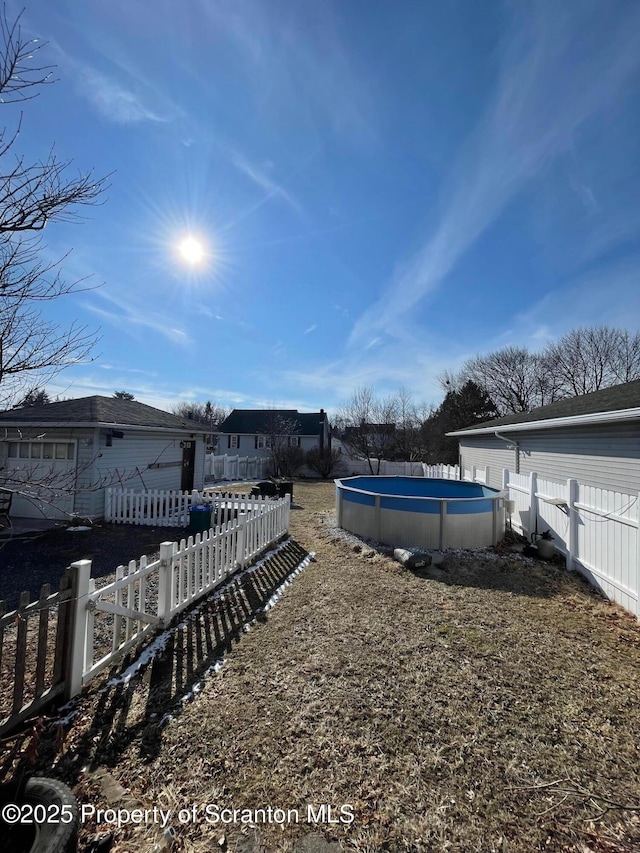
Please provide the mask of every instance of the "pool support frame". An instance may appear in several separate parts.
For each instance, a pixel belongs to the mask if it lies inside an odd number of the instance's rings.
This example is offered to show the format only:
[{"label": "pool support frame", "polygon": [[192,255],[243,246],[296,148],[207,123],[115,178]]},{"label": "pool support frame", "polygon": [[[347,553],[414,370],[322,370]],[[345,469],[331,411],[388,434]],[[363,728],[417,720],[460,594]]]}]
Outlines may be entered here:
[{"label": "pool support frame", "polygon": [[[507,493],[479,483],[418,477],[380,476],[360,476],[336,479],[336,506],[338,526],[363,538],[374,540],[393,547],[414,547],[444,550],[451,548],[471,548],[495,546],[505,535],[505,512],[504,503]],[[430,482],[434,491],[462,493],[468,486],[469,496],[455,495],[406,494],[404,483],[415,482],[415,490],[425,492]],[[379,490],[367,488],[373,481]]]}]

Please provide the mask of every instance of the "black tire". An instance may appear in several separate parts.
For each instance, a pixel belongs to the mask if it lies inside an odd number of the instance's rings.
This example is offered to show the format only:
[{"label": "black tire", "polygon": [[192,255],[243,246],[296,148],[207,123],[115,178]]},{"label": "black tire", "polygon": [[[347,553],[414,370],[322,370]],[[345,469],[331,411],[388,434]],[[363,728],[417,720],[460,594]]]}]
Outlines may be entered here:
[{"label": "black tire", "polygon": [[71,790],[65,785],[57,780],[47,778],[33,777],[27,781],[21,794],[15,801],[18,805],[27,804],[51,807],[50,812],[62,817],[72,814],[72,821],[63,823],[60,819],[56,822],[41,821],[30,824],[17,824],[10,827],[1,825],[0,850],[10,853],[76,853],[79,819],[77,802]]}]

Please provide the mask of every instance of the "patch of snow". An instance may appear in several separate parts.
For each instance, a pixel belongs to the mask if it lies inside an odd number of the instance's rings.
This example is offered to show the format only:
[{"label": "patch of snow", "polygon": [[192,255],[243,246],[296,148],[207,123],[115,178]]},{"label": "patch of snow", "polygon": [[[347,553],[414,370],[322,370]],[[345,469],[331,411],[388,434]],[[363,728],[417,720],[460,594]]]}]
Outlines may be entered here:
[{"label": "patch of snow", "polygon": [[[144,666],[148,665],[159,653],[163,651],[171,634],[181,626],[177,626],[165,631],[156,638],[150,645],[146,647],[136,660],[123,672],[109,680],[103,689],[103,693],[108,688],[120,684],[128,684],[133,676]],[[182,628],[187,626],[181,622]]]},{"label": "patch of snow", "polygon": [[[263,613],[269,610],[275,605],[286,589],[298,575],[302,572],[304,568],[312,562],[315,555],[313,551],[298,564],[298,565],[282,584],[275,591],[267,603],[262,608],[258,610],[258,613]],[[250,625],[257,620],[253,619],[249,624]]]},{"label": "patch of snow", "polygon": [[[290,538],[288,538],[269,551],[259,560],[231,578],[223,585],[215,590],[187,615],[185,619],[178,624],[162,632],[140,655],[126,670],[110,679],[102,690],[103,693],[109,687],[128,683],[142,668],[148,666],[165,647],[171,635],[176,631],[186,629],[189,621],[197,619],[202,609],[213,601],[225,601],[224,593],[242,578],[255,572],[267,561],[290,543]],[[293,570],[264,606],[256,612],[256,616],[241,626],[241,631],[246,634],[257,620],[257,615],[262,614],[274,606],[295,577],[313,560],[315,555],[311,552]],[[176,709],[181,708],[203,690],[207,676],[218,674],[225,662],[224,656],[206,669],[201,680],[194,684],[192,688],[176,700]],[[173,720],[172,713],[165,713],[158,724],[160,728]]]}]

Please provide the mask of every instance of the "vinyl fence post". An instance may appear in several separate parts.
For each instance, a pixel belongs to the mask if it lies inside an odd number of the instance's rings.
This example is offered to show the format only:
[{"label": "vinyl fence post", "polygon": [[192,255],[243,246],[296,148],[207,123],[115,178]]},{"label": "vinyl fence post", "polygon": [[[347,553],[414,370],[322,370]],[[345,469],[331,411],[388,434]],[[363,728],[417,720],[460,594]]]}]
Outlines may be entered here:
[{"label": "vinyl fence post", "polygon": [[569,526],[567,540],[566,569],[570,571],[574,569],[579,550],[578,533],[579,515],[575,507],[578,496],[578,481],[570,477],[567,481],[567,506]]},{"label": "vinyl fence post", "polygon": [[73,594],[65,654],[65,697],[67,701],[80,693],[82,689],[83,672],[85,660],[86,632],[86,613],[90,583],[91,567],[91,560],[80,560],[71,564],[69,569]]},{"label": "vinyl fence post", "polygon": [[291,496],[288,492],[285,496],[285,513],[284,526],[283,533],[288,533],[290,529],[290,514],[291,500]]},{"label": "vinyl fence post", "polygon": [[157,615],[161,622],[162,627],[166,627],[171,620],[171,615],[173,599],[173,542],[165,541],[160,544],[160,561],[158,591]]},{"label": "vinyl fence post", "polygon": [[105,489],[105,521],[109,523],[112,519],[112,488],[109,487]]},{"label": "vinyl fence post", "polygon": [[236,544],[236,567],[243,570],[245,563],[246,534],[247,532],[247,516],[246,512],[238,512],[238,524]]},{"label": "vinyl fence post", "polygon": [[536,531],[537,525],[538,501],[536,496],[537,488],[537,475],[535,472],[531,472],[530,477],[529,500],[529,510],[527,532],[530,538],[532,534]]}]

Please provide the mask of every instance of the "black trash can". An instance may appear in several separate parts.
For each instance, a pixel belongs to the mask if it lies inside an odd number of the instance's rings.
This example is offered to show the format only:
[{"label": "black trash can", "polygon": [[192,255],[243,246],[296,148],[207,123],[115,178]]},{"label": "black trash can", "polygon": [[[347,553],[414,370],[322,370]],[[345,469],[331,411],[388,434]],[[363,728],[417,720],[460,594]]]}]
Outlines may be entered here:
[{"label": "black trash can", "polygon": [[257,484],[257,488],[259,489],[259,493],[261,497],[272,497],[278,495],[278,488],[276,484],[269,480],[267,481],[262,481]]},{"label": "black trash can", "polygon": [[207,531],[211,526],[212,507],[205,505],[198,505],[190,507],[189,514],[189,523],[188,532],[192,534]]},{"label": "black trash can", "polygon": [[290,495],[291,500],[293,500],[293,481],[282,480],[278,482],[278,493],[280,498],[283,498],[286,494]]}]

